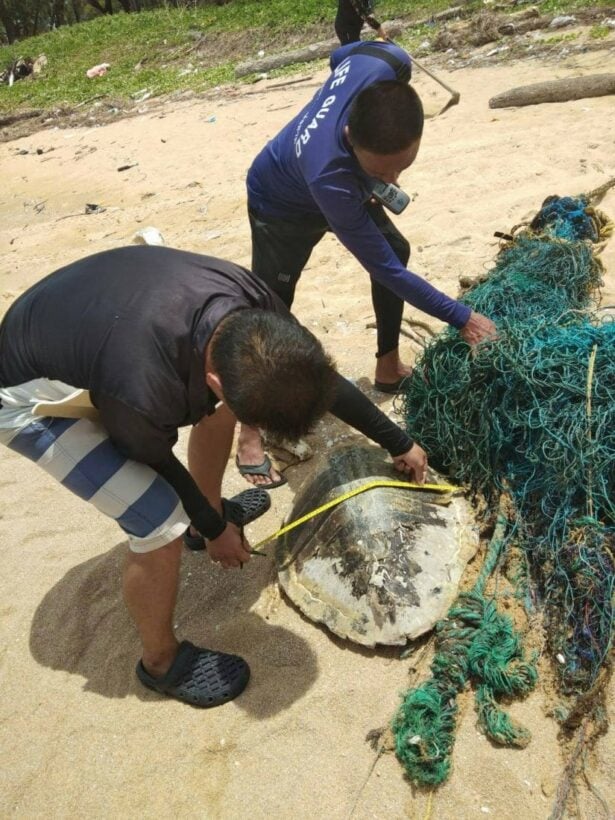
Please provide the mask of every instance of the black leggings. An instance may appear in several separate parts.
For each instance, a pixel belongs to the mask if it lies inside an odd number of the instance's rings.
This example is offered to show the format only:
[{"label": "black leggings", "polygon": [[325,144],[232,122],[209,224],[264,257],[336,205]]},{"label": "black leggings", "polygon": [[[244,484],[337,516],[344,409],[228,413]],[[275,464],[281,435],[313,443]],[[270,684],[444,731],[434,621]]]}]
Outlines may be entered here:
[{"label": "black leggings", "polygon": [[363,25],[363,20],[354,8],[350,0],[339,0],[337,12],[334,25],[335,31],[342,46],[352,42],[360,41],[360,36]]},{"label": "black leggings", "polygon": [[[314,248],[330,228],[323,216],[308,216],[295,221],[261,217],[249,210],[252,235],[252,271],[265,281],[290,309],[294,298],[295,288]],[[398,348],[404,303],[402,299],[371,277],[371,292],[377,327],[377,358]],[[402,264],[406,267],[410,256],[410,245],[387,216],[381,205],[369,202],[365,205],[369,214]]]}]

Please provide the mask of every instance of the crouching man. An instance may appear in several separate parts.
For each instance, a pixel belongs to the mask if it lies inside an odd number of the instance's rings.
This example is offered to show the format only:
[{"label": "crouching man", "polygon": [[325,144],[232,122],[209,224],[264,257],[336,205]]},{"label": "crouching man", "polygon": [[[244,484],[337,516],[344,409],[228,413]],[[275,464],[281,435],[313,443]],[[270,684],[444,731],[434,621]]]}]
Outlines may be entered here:
[{"label": "crouching man", "polygon": [[[194,548],[205,545],[210,558],[226,568],[235,568],[250,560],[250,546],[243,534],[243,526],[268,510],[269,496],[263,489],[250,489],[229,500],[221,498],[221,486],[237,420],[292,440],[306,433],[328,409],[390,452],[396,468],[423,482],[427,464],[425,452],[337,372],[318,340],[292,317],[284,305],[258,277],[227,261],[162,247],[139,246],[115,249],[82,259],[47,276],[16,300],[0,325],[0,442],[38,463],[59,482],[115,520],[126,533],[130,547],[123,572],[123,596],[143,644],[136,675],[145,686],[200,707],[215,706],[238,696],[249,680],[249,667],[242,658],[177,641],[173,625],[183,539]],[[179,427],[191,425],[187,470],[173,453]]]}]

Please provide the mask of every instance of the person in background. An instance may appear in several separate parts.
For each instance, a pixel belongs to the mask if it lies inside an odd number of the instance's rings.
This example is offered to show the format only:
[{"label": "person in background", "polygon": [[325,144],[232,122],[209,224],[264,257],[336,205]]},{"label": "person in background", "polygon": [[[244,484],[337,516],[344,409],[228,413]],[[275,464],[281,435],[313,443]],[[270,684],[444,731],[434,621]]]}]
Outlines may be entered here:
[{"label": "person in background", "polygon": [[362,28],[365,22],[377,32],[378,37],[386,40],[387,36],[382,26],[373,15],[373,3],[369,0],[338,0],[338,6],[334,25],[335,31],[341,45],[345,45],[354,42],[360,41]]}]

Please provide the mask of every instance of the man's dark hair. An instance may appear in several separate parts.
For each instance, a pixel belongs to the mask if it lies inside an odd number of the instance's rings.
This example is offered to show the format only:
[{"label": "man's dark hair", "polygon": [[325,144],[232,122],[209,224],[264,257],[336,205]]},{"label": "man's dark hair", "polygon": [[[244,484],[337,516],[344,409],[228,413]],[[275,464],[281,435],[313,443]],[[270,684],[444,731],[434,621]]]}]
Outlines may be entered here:
[{"label": "man's dark hair", "polygon": [[374,154],[385,155],[394,154],[407,148],[422,136],[424,120],[422,103],[416,91],[409,84],[396,80],[377,82],[363,89],[354,100],[349,113],[348,126],[351,141],[355,145]]},{"label": "man's dark hair", "polygon": [[229,407],[241,422],[263,429],[272,434],[293,440],[309,432],[315,423],[329,408],[333,401],[336,372],[332,361],[314,335],[294,319],[261,309],[246,309],[233,312],[222,321],[212,337],[210,351],[212,365],[220,378],[224,395]]}]

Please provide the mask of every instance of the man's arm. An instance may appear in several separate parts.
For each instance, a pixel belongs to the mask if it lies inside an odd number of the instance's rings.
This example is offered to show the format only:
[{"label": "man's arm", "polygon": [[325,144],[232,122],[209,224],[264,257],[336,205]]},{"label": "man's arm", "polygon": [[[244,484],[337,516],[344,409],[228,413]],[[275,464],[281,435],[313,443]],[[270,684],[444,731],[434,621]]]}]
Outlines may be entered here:
[{"label": "man's arm", "polygon": [[206,538],[215,539],[225,530],[226,523],[201,492],[188,470],[174,455],[172,449],[177,439],[177,429],[165,429],[154,424],[148,417],[118,400],[104,395],[94,395],[93,400],[100,413],[101,422],[109,434],[111,440],[122,455],[135,461],[147,464],[163,477],[175,490],[192,524]]},{"label": "man's arm", "polygon": [[188,470],[171,452],[167,459],[157,464],[150,465],[175,489],[189,518],[191,523],[200,534],[213,541],[220,536],[225,529],[226,523],[213,507],[209,503],[207,499],[201,492]]},{"label": "man's arm", "polygon": [[337,374],[337,378],[335,399],[330,411],[338,418],[387,450],[393,457],[401,455],[411,449],[413,441],[400,427],[393,422],[356,387],[341,375]]},{"label": "man's arm", "polygon": [[342,243],[357,259],[373,278],[415,307],[459,329],[466,325],[471,316],[471,309],[434,287],[424,279],[403,266],[364,207],[360,190],[349,171],[342,174],[331,174],[328,181],[319,180],[309,188],[331,228]]},{"label": "man's arm", "polygon": [[337,417],[385,449],[391,454],[395,468],[400,472],[407,474],[421,484],[425,481],[427,466],[427,457],[423,449],[381,411],[357,388],[337,373],[336,396],[330,411]]}]

